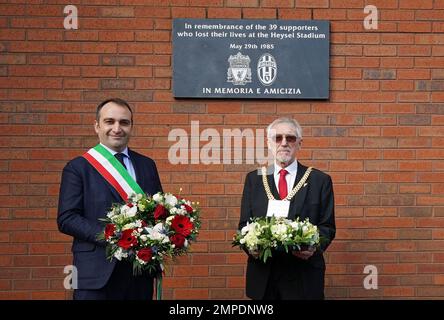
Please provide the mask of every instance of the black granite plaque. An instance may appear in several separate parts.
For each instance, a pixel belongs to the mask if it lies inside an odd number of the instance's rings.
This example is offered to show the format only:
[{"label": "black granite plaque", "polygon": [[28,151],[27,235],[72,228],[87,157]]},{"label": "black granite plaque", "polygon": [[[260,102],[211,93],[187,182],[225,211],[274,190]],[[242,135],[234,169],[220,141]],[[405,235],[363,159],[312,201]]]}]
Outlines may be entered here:
[{"label": "black granite plaque", "polygon": [[173,19],[173,95],[177,98],[220,98],[299,99],[329,99],[329,22],[317,20],[244,20],[210,19]]}]

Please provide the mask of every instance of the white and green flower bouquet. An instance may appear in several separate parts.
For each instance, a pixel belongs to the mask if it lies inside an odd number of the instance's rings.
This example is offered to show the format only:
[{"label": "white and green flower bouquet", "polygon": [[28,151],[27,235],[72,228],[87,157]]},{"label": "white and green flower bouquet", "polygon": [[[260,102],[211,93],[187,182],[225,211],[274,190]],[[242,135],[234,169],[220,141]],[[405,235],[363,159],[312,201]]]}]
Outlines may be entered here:
[{"label": "white and green flower bouquet", "polygon": [[272,256],[273,251],[283,251],[287,252],[301,250],[313,250],[320,245],[321,239],[317,226],[310,223],[308,217],[303,221],[299,221],[299,216],[295,221],[280,217],[255,217],[245,226],[235,234],[232,242],[233,246],[238,246],[248,252],[253,252],[257,253],[259,259],[266,263],[267,259]]}]

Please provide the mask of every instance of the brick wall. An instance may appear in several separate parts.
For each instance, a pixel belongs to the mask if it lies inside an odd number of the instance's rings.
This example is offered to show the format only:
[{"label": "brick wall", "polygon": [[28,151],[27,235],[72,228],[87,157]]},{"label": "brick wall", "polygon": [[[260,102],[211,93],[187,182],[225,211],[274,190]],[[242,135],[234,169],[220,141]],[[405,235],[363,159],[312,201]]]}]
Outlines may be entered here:
[{"label": "brick wall", "polygon": [[[63,288],[63,267],[71,263],[70,238],[58,232],[55,219],[61,169],[69,159],[79,155],[97,142],[92,125],[96,104],[103,99],[116,95],[128,100],[136,109],[136,133],[130,146],[157,160],[165,191],[176,191],[182,186],[184,195],[201,202],[203,207],[203,230],[192,254],[169,266],[164,284],[165,298],[180,299],[244,298],[245,255],[229,245],[238,220],[240,199],[244,178],[251,165],[171,165],[168,161],[168,132],[175,127],[189,130],[191,120],[199,120],[202,128],[262,128],[279,115],[293,116],[303,124],[305,137],[300,160],[327,172],[333,177],[336,197],[337,238],[329,249],[326,284],[326,298],[444,298],[444,103],[444,0],[438,0],[246,0],[173,0],[169,1],[139,0],[106,0],[82,1],[30,0],[24,1],[1,1],[0,9],[0,299],[63,299],[71,297]],[[326,19],[331,21],[331,91],[329,101],[174,100],[171,91],[171,18],[296,19]],[[69,4],[77,5],[79,12],[79,30],[63,30],[63,7]],[[363,290],[364,266],[376,265],[379,272],[379,290]],[[368,4],[378,6],[379,30],[365,30],[363,7]]]}]

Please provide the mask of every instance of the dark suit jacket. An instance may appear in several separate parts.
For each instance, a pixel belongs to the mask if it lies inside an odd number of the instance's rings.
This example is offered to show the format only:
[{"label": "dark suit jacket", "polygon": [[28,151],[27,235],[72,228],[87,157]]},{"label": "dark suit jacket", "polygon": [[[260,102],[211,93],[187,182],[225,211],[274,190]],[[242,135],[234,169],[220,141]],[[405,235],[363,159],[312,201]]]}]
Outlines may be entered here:
[{"label": "dark suit jacket", "polygon": [[[111,263],[105,256],[105,243],[96,240],[96,235],[104,230],[104,224],[97,219],[104,218],[113,203],[123,203],[122,199],[114,188],[82,157],[78,157],[67,163],[63,170],[60,190],[57,223],[60,231],[74,237],[72,248],[74,263],[77,269],[78,281],[78,289],[99,289],[105,286],[115,266],[115,258]],[[151,159],[135,152],[129,150],[129,156],[135,169],[137,184],[148,194],[152,195],[162,190],[161,184],[155,162]]]},{"label": "dark suit jacket", "polygon": [[[304,220],[308,217],[310,222],[318,226],[320,235],[328,239],[314,255],[306,261],[296,257],[289,253],[273,253],[273,257],[265,264],[249,255],[247,266],[246,279],[246,293],[248,297],[255,299],[263,299],[268,281],[273,272],[283,273],[279,276],[285,281],[294,282],[294,290],[298,291],[297,296],[301,299],[323,299],[325,264],[322,252],[326,249],[335,236],[334,203],[334,197],[332,183],[330,176],[314,168],[307,180],[307,185],[301,188],[291,201],[288,219],[294,219],[298,218]],[[241,214],[239,224],[239,229],[246,225],[252,217],[266,216],[268,200],[263,184],[261,175],[256,171],[252,171],[246,176],[241,205]],[[273,174],[269,174],[267,180],[275,199],[280,199],[274,181]],[[298,167],[295,186],[299,181],[308,168],[298,163]]]}]

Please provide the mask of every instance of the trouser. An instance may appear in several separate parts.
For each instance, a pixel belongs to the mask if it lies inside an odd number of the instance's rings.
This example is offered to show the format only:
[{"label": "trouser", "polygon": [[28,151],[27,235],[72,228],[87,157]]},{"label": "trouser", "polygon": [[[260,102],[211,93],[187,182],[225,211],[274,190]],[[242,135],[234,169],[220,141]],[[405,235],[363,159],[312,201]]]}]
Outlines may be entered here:
[{"label": "trouser", "polygon": [[324,268],[313,267],[308,261],[296,260],[299,263],[294,263],[295,258],[284,255],[276,254],[272,264],[271,269],[263,299],[268,300],[324,300]]},{"label": "trouser", "polygon": [[74,290],[73,300],[152,300],[153,292],[153,277],[147,272],[145,272],[141,275],[135,276],[133,275],[132,264],[126,261],[118,261],[110,278],[105,286],[100,289],[78,289]]}]

